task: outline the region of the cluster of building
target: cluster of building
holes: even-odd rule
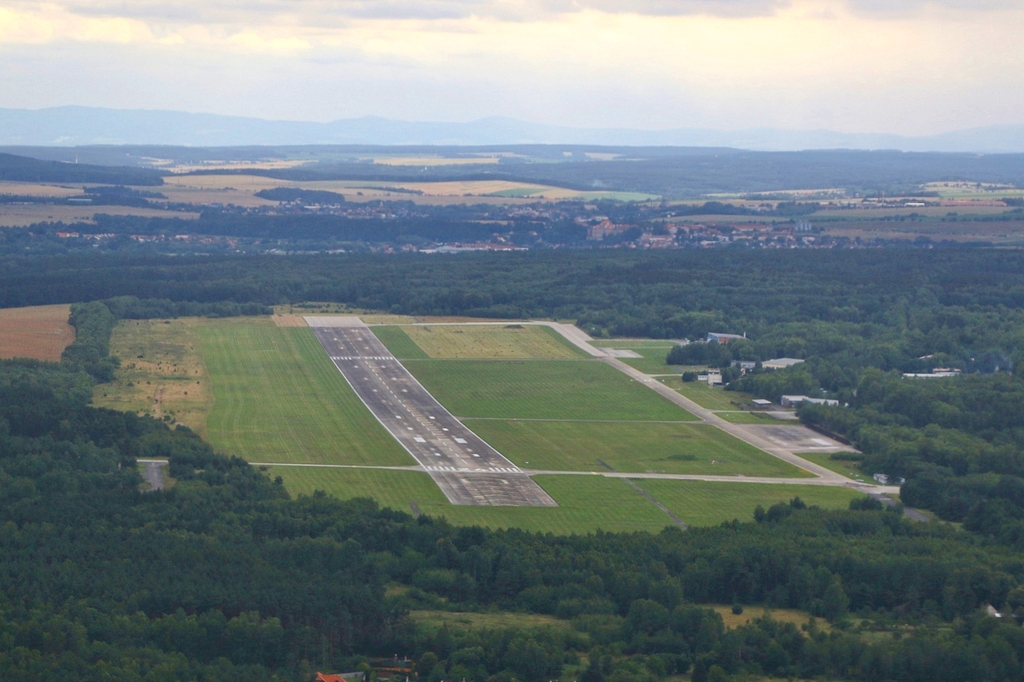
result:
[[[633,248],[653,249],[664,248],[715,248],[725,246],[741,246],[753,248],[786,248],[809,247],[832,248],[836,241],[816,233],[813,225],[808,221],[798,221],[794,223],[767,223],[745,222],[717,223],[677,223],[667,222],[656,230],[647,229],[624,245]],[[588,225],[587,240],[594,243],[611,242],[617,246],[623,246],[622,239],[612,239],[638,227],[628,224],[616,224],[606,218]],[[577,223],[588,224],[585,219],[577,219]]]

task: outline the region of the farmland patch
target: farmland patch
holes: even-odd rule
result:
[[[9,358],[20,357],[40,360],[59,361],[63,351],[75,338],[74,328],[68,324],[70,305],[51,305],[46,306],[0,309],[0,358]]]

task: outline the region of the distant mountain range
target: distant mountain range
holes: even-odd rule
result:
[[[761,128],[732,131],[690,128],[651,131],[623,128],[577,128],[531,123],[504,117],[490,117],[468,122],[431,122],[401,121],[372,116],[328,122],[286,121],[157,110],[127,110],[72,106],[36,110],[0,108],[0,146],[60,146],[142,144],[196,146],[277,145],[468,145],[573,144],[584,145],[726,147],[763,151],[823,149],[883,149],[925,152],[1024,153],[1024,126],[991,126],[917,137],[883,134],[854,134],[823,130],[798,131]]]

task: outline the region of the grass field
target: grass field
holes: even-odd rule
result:
[[[800,457],[814,463],[854,480],[860,480],[868,483],[873,484],[870,474],[866,474],[857,467],[858,462],[831,459],[831,453],[811,452],[800,452]]]
[[[427,359],[428,355],[408,335],[402,327],[392,326],[372,327],[371,331],[395,357],[401,360],[408,359]]]
[[[805,472],[711,426],[700,424],[674,423],[624,423],[532,421],[466,420],[468,426],[518,466],[530,469],[577,471],[606,471],[607,467],[624,472],[765,476],[770,477],[805,477]]]
[[[400,465],[412,465],[414,461],[374,418],[340,375],[309,328],[280,328],[267,320],[241,324],[213,324],[199,328],[202,350],[212,383],[215,402],[207,423],[207,439],[219,450],[253,461],[276,462]]]
[[[554,508],[451,506],[427,474],[413,471],[271,467],[270,476],[283,476],[286,487],[293,495],[310,494],[315,490],[322,490],[341,499],[372,496],[381,506],[412,513],[410,503],[414,503],[421,513],[444,518],[455,525],[479,525],[495,528],[517,527],[532,531],[564,534],[593,532],[599,529],[607,531],[657,531],[672,523],[668,516],[622,480],[588,475],[542,475],[534,478],[561,506]],[[862,495],[849,489],[817,486],[728,483],[644,479],[634,481],[689,525],[710,526],[734,519],[751,520],[754,509],[759,503],[765,508],[798,496],[808,504],[829,508],[847,508],[849,501]]]
[[[664,480],[636,480],[639,486],[654,497],[689,525],[708,526],[736,519],[743,521],[752,520],[753,511],[758,504],[766,509],[774,504],[788,501],[798,496],[809,506],[815,505],[831,509],[846,509],[851,499],[863,497],[862,493],[845,488],[805,485],[790,485]]]
[[[665,361],[669,351],[674,347],[675,342],[668,340],[646,339],[597,339],[590,344],[599,348],[629,350],[633,351],[642,356],[642,358],[620,358],[623,362],[640,371],[650,374],[680,374],[684,368],[676,365],[668,365]]]
[[[286,487],[293,495],[309,494],[318,489],[342,499],[372,496],[380,505],[411,513],[410,503],[415,503],[422,513],[445,518],[455,525],[479,525],[494,528],[518,527],[526,530],[561,534],[584,533],[596,531],[657,531],[671,523],[669,517],[623,481],[596,476],[576,475],[536,476],[535,480],[560,504],[558,508],[458,506],[451,505],[426,473],[388,470],[271,467],[270,476],[283,476]]]
[[[488,361],[466,360],[420,360],[404,363],[410,371],[453,414],[464,417],[576,419],[663,421],[686,421],[696,419],[693,415],[606,364],[595,361]]]
[[[206,319],[181,318],[172,320],[129,320],[120,322],[114,329],[110,342],[111,354],[121,358],[122,363],[113,382],[98,385],[94,392],[94,404],[100,407],[151,415],[184,424],[205,437],[207,417],[213,405],[213,394],[200,347],[198,326],[212,323]]]
[[[402,327],[401,331],[430,358],[439,359],[576,359],[589,357],[548,327],[534,325],[505,324],[501,325],[439,325]]]
[[[745,625],[758,618],[769,616],[775,621],[783,623],[792,623],[798,626],[803,625],[814,617],[808,612],[795,609],[772,609],[764,607],[745,607],[742,614],[732,614],[732,606],[726,605],[712,605],[707,607],[715,610],[723,619],[725,626],[731,629]],[[830,624],[825,620],[816,618],[819,629],[826,632],[831,630]]]
[[[665,361],[668,353],[671,349],[671,346],[651,346],[642,348],[630,348],[635,352],[644,357],[640,358],[620,358],[623,362],[640,371],[649,374],[662,374],[681,373],[677,366],[668,365]]]
[[[51,305],[46,306],[0,309],[0,358],[8,359],[16,357],[31,358],[39,360],[59,361],[63,351],[75,338],[74,330],[68,323],[70,305]]]
[[[737,392],[728,392],[720,388],[709,387],[706,383],[698,382],[683,382],[680,378],[670,377],[659,379],[664,383],[700,406],[712,410],[721,410],[734,411],[739,409],[738,405],[749,401],[752,396]]]

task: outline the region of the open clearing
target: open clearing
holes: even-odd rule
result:
[[[598,361],[576,360],[569,361],[433,360],[413,360],[404,363],[411,373],[453,414],[460,417],[610,420],[683,421],[696,420],[695,416],[609,366]]]
[[[725,626],[731,629],[745,625],[756,619],[767,616],[778,622],[785,623],[791,623],[798,626],[808,623],[814,617],[808,612],[795,609],[773,609],[765,607],[744,607],[743,614],[733,614],[731,605],[713,605],[705,607],[714,609],[723,619]],[[830,624],[825,619],[815,619],[820,630],[827,632],[831,630]]]
[[[546,326],[510,324],[506,325],[441,325],[401,327],[401,331],[430,358],[439,359],[571,359],[588,357],[579,349],[569,343],[558,333]]]
[[[215,402],[207,423],[207,439],[219,450],[254,461],[349,464],[412,465],[414,461],[374,418],[340,375],[309,328],[279,327],[266,320],[249,320],[247,324],[219,324],[199,327],[202,349],[212,383]]]
[[[623,472],[762,476],[767,477],[801,477],[809,474],[742,441],[710,425],[679,423],[625,423],[533,421],[466,420],[466,425],[517,465],[525,469],[560,471],[606,471],[610,469]]]
[[[270,476],[283,476],[286,487],[293,495],[311,494],[318,489],[342,499],[373,497],[381,506],[412,513],[410,503],[414,503],[421,513],[444,518],[455,525],[479,525],[494,528],[516,527],[531,531],[565,534],[594,532],[599,529],[607,531],[657,531],[672,523],[669,517],[623,481],[596,476],[576,475],[535,476],[535,480],[558,502],[559,507],[495,507],[451,505],[426,473],[412,471],[271,467]]]
[[[309,327],[278,327],[271,318],[196,319],[129,321],[117,326],[111,345],[125,362],[116,382],[98,388],[97,404],[165,416],[202,430],[217,450],[258,462],[370,466],[412,466],[414,462],[365,407],[341,376]],[[409,359],[405,364],[443,404],[470,418],[467,425],[524,469],[560,471],[608,471],[595,460],[626,474],[653,472],[784,477],[802,475],[798,470],[706,424],[685,423],[695,417],[602,361],[582,359],[490,360]],[[294,495],[320,489],[343,498],[366,496],[399,510],[447,517],[451,522],[567,534],[596,531],[657,531],[674,521],[625,480],[584,474],[539,474],[533,479],[561,505],[555,508],[453,506],[426,472],[382,469],[271,466],[271,475],[281,475]],[[793,484],[727,483],[646,479],[633,481],[688,524],[697,526],[750,518],[757,503],[765,507],[799,496],[809,504],[841,508],[860,493],[848,489],[799,485],[796,477]],[[411,353],[426,355],[401,327],[378,327],[373,330]],[[732,396],[705,386],[689,385],[714,397]],[[541,335],[543,349],[553,342]]]
[[[815,505],[827,509],[844,509],[848,507],[850,500],[865,496],[861,492],[839,487],[737,483],[661,480],[646,479],[637,481],[641,488],[653,496],[687,524],[697,526],[710,526],[734,519],[750,522],[755,506],[760,505],[766,509],[772,505],[799,497],[809,506]]]
[[[5,359],[17,357],[30,358],[40,360],[59,361],[63,351],[75,338],[74,330],[68,323],[70,305],[51,305],[31,307],[0,309],[0,357]]]
[[[550,628],[568,630],[572,628],[572,621],[548,615],[508,612],[483,613],[423,610],[411,610],[408,617],[419,626],[423,626],[426,631],[431,634],[445,625],[450,629],[479,631],[481,629],[498,629],[513,628],[517,630],[536,630]]]
[[[120,322],[113,331],[110,346],[111,354],[120,358],[122,363],[113,382],[98,385],[94,391],[94,404],[101,407],[150,415],[186,425],[201,435],[206,435],[206,421],[213,404],[213,395],[208,374],[201,354],[198,327],[209,322],[205,319],[181,318],[172,320],[128,320]]]

